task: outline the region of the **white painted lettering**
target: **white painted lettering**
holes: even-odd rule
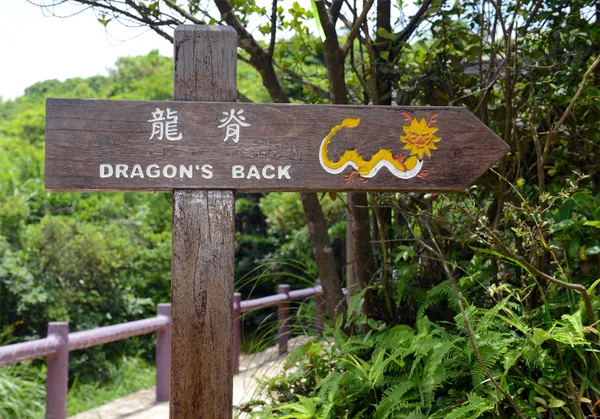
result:
[[[151,178],[158,178],[160,175],[160,169],[158,164],[151,164],[147,166],[146,171],[146,175]]]
[[[244,166],[240,165],[233,165],[232,168],[232,178],[236,179],[237,178],[244,178]]]
[[[127,173],[128,167],[128,165],[124,164],[117,164],[116,166],[115,164],[115,169],[116,173],[115,177],[118,178],[122,176],[122,177],[126,178],[128,177]]]
[[[171,179],[175,178],[186,179],[192,179],[196,176],[200,176],[204,179],[210,179],[214,178],[214,167],[210,164],[148,164],[147,166],[143,164],[112,164],[104,163],[98,165],[98,173],[100,178],[128,178],[133,179],[138,178],[142,179],[149,178],[153,179],[162,178]],[[251,178],[261,179],[260,173],[261,168],[254,165],[250,166],[250,171],[243,165],[234,165],[232,168],[232,177],[241,179],[246,177]],[[267,178],[273,178],[274,166],[263,170]]]
[[[192,165],[187,166],[187,167],[184,165],[180,165],[180,173],[179,177],[182,178],[184,177],[184,173],[190,180],[193,176]]]
[[[285,167],[279,166],[278,167],[278,179],[282,179],[284,177],[288,179],[291,179],[289,174],[288,171],[290,169],[291,165],[286,165]]]
[[[273,179],[275,176],[274,172],[269,174],[268,175],[267,170],[273,171],[275,170],[274,166],[270,165],[267,165],[263,167],[262,172],[262,176],[267,179]]]
[[[142,169],[141,165],[137,164],[136,163],[133,167],[131,172],[130,175],[131,178],[137,177],[144,178],[143,170]]]
[[[260,180],[260,175],[258,170],[256,166],[255,165],[251,165],[250,169],[248,170],[247,179],[251,179],[249,178],[254,177],[258,180]]]
[[[162,172],[164,177],[169,178],[173,178],[175,177],[177,173],[177,169],[176,166],[170,164],[163,166],[163,170]]]
[[[113,174],[113,168],[111,164],[100,164],[99,168],[100,170],[100,177],[103,178],[107,178],[112,176]]]
[[[213,173],[212,169],[213,169],[212,165],[208,164],[204,164],[201,169],[203,173],[201,176],[206,179],[210,179],[213,177]]]

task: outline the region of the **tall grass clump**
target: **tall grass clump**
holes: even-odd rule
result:
[[[20,419],[38,418],[43,417],[45,408],[45,382],[46,374],[45,367],[39,368],[31,365],[31,360],[13,365],[11,365],[0,368],[0,418],[5,419],[11,418]]]

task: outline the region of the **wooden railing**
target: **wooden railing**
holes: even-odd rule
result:
[[[234,293],[234,366],[234,373],[239,372],[239,364],[241,333],[241,313],[248,312],[272,306],[278,306],[278,342],[279,354],[283,354],[287,353],[289,333],[289,319],[290,315],[289,306],[289,301],[302,300],[315,296],[316,298],[315,329],[321,333],[323,326],[322,321],[324,310],[324,302],[322,298],[322,287],[318,285],[314,287],[298,290],[290,291],[289,285],[278,285],[278,294],[260,298],[243,301],[241,301],[241,293]]]
[[[68,333],[68,322],[49,322],[47,338],[0,347],[0,367],[31,359],[46,358],[47,368],[46,395],[46,419],[65,419],[67,412],[68,372],[69,352],[145,334],[157,332],[156,363],[156,401],[168,401],[170,388],[170,323],[170,304],[159,304],[156,317],[77,332]],[[289,285],[279,285],[277,294],[271,296],[243,301],[239,293],[234,293],[234,354],[233,365],[235,374],[239,371],[239,364],[241,333],[241,314],[271,306],[278,306],[278,345],[280,354],[286,353],[289,333],[289,302],[316,296],[316,308],[315,327],[318,332],[322,330],[323,301],[321,295],[321,286],[291,291]]]

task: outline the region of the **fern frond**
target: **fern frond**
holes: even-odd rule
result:
[[[301,395],[297,395],[299,401],[295,403],[285,404],[277,407],[272,410],[292,410],[292,413],[287,414],[281,417],[281,419],[313,419],[316,413],[317,407],[317,398],[311,398],[305,397]]]
[[[436,304],[440,302],[446,302],[457,312],[459,311],[457,305],[450,281],[446,280],[437,285],[432,288],[427,292],[425,297],[421,303],[419,308],[417,312],[417,317],[423,317],[426,310]]]
[[[464,403],[460,406],[453,409],[449,412],[444,414],[443,419],[474,419],[480,416],[487,411],[491,410],[495,407],[493,402],[475,395],[468,395],[468,401]],[[443,416],[435,416],[439,418]]]
[[[374,419],[383,419],[393,417],[394,412],[399,408],[407,406],[408,400],[404,397],[406,393],[414,387],[415,383],[411,381],[405,381],[387,390],[381,400],[378,404],[376,409]]]

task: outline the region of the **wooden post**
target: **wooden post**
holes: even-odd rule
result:
[[[286,294],[287,297],[285,301],[278,302],[278,351],[280,355],[285,355],[288,351],[289,327],[289,318],[290,314],[289,309],[290,304],[289,299],[290,286],[286,284],[280,284],[278,287],[278,294]]]
[[[323,317],[325,314],[325,302],[322,294],[315,295],[315,310],[314,329],[318,334],[322,333],[324,329],[323,324]],[[320,286],[320,280],[317,280],[315,283],[316,286]]]
[[[156,360],[156,401],[158,402],[169,401],[171,365],[171,356],[170,352],[171,342],[171,304],[158,304],[157,315],[167,317],[169,318],[169,324],[165,329],[157,331]]]
[[[60,344],[57,350],[54,354],[47,357],[46,407],[45,419],[65,419],[67,415],[68,372],[69,349],[68,322],[50,322],[48,325],[48,336],[54,337]]]
[[[233,339],[234,350],[233,361],[233,371],[235,375],[239,372],[239,368],[241,340],[241,334],[242,328],[241,317],[242,313],[241,308],[241,303],[242,299],[241,293],[234,293],[234,323],[233,328],[234,332]]]
[[[170,418],[175,419],[228,419],[232,417],[233,389],[233,351],[232,315],[234,283],[234,192],[230,190],[175,190],[173,198],[173,234],[172,285],[172,361]],[[175,30],[174,49],[174,99],[182,101],[211,101],[234,102],[236,98],[237,35],[234,29],[226,26],[181,25]]]

